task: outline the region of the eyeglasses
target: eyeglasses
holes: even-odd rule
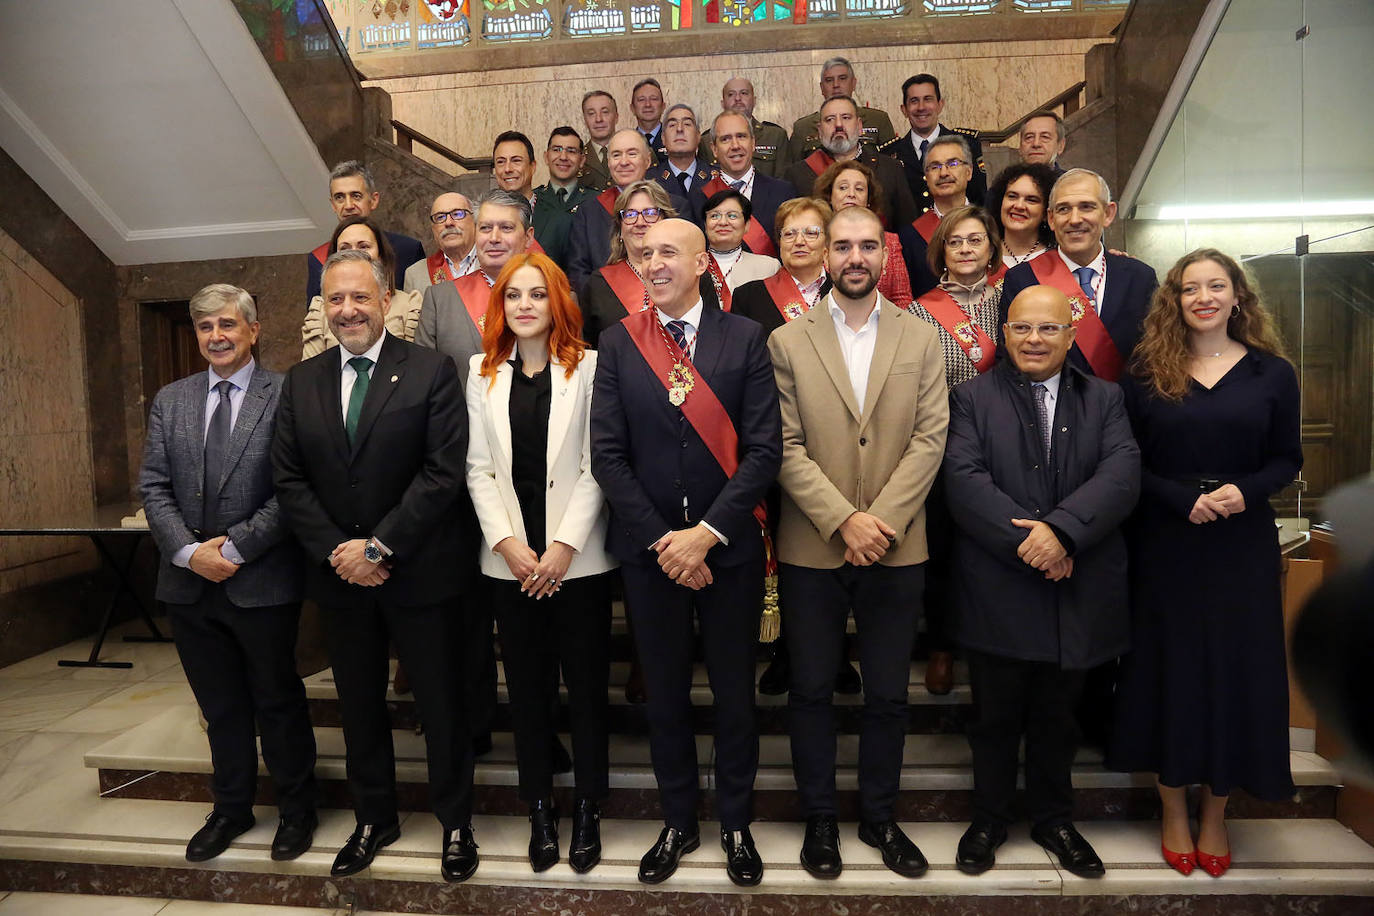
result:
[[[449,211],[444,211],[430,214],[430,218],[434,224],[441,224],[450,218],[457,223],[468,217],[472,211],[460,208]]]
[[[739,222],[743,217],[742,212],[736,211],[721,211],[717,210],[706,214],[706,222],[718,222],[722,220],[727,220],[731,222]]]
[[[656,207],[650,207],[642,209],[627,209],[619,211],[619,216],[623,222],[633,222],[642,216],[645,223],[653,223],[658,221],[662,215],[661,209]]]
[[[582,152],[581,146],[570,146],[554,145],[549,147],[547,151],[557,155],[575,155]]]
[[[984,245],[988,240],[987,234],[973,234],[966,237],[952,236],[947,238],[945,243],[948,250],[957,250],[961,248],[966,244],[970,247],[976,249]]]
[[[785,242],[795,240],[800,234],[808,241],[814,242],[820,240],[824,234],[822,227],[814,226],[794,227],[783,229],[780,234],[780,239]]]
[[[1073,324],[1063,324],[1049,323],[1033,324],[1025,322],[1014,322],[1005,324],[1008,334],[1015,337],[1025,337],[1030,335],[1032,331],[1037,332],[1039,336],[1045,339],[1055,339],[1064,331],[1072,328]]]
[[[947,169],[951,171],[967,164],[964,160],[956,158],[944,161],[933,161],[926,164],[925,169],[926,172],[933,172]]]

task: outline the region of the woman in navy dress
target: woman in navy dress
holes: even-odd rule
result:
[[[1108,760],[1115,769],[1155,772],[1162,805],[1162,849],[1165,860],[1186,875],[1196,866],[1220,877],[1232,860],[1224,818],[1229,793],[1237,787],[1260,799],[1283,800],[1295,792],[1289,765],[1287,680],[1277,535],[1268,499],[1292,481],[1301,467],[1299,386],[1272,321],[1237,262],[1219,251],[1200,248],[1177,262],[1156,294],[1123,389],[1142,459],[1142,496],[1134,523],[1132,555],[1133,647],[1123,666],[1118,690],[1116,726]],[[1186,791],[1191,784],[1202,786],[1196,842],[1190,830]]]

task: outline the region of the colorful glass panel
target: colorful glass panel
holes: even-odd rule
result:
[[[572,37],[592,37],[624,34],[627,27],[627,17],[622,5],[618,0],[566,0],[564,7],[564,27],[566,34]]]
[[[1023,12],[1043,12],[1072,11],[1074,4],[1074,0],[1013,0],[1013,7],[1017,10]]]
[[[943,15],[966,15],[993,12],[1000,4],[1002,0],[923,0],[923,6],[926,15],[936,16]]]
[[[422,0],[417,11],[416,22],[417,48],[422,49],[465,46],[471,39],[471,25],[469,0]]]
[[[546,4],[548,0],[483,0],[484,10],[481,35],[484,40],[493,42],[526,41],[545,39],[551,37],[554,31],[553,18]]]
[[[707,23],[739,27],[754,24],[806,21],[806,1],[800,0],[794,5],[793,0],[709,0],[704,6],[704,15]],[[794,17],[800,15],[800,20]]]
[[[359,0],[354,19],[358,37],[360,52],[408,49],[412,47],[414,32],[411,16],[411,0]]]
[[[846,18],[872,18],[879,19],[906,16],[909,7],[906,0],[846,0]]]

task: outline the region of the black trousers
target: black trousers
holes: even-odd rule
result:
[[[464,581],[470,584],[454,602],[454,613],[464,628],[456,636],[461,653],[460,695],[470,736],[490,734],[497,705],[497,672],[495,652],[494,609],[489,579],[473,572],[464,576]]]
[[[425,725],[429,790],[433,811],[446,831],[467,825],[471,819],[473,772],[471,738],[459,692],[459,657],[456,635],[470,631],[471,624],[465,612],[472,602],[450,603],[401,608],[375,603],[359,608],[323,607],[329,651],[338,694],[346,748],[347,775],[358,824],[388,824],[397,821],[394,752],[386,697],[389,669],[387,648],[389,640],[409,675],[421,722]]]
[[[627,608],[634,622],[634,635],[644,670],[652,759],[666,825],[689,833],[698,830],[699,772],[690,695],[694,647],[693,614],[700,628],[702,650],[714,698],[716,811],[724,830],[746,828],[752,819],[752,790],[758,762],[758,741],[754,711],[755,652],[763,588],[762,550],[756,560],[730,567],[711,567],[714,583],[696,592],[675,583],[654,563],[622,565]]]
[[[926,572],[923,603],[926,625],[926,648],[930,651],[953,651],[954,645],[949,633],[954,596],[953,591],[952,558],[955,527],[946,499],[942,473],[937,475],[925,503],[926,515],[926,531],[929,559],[925,566]]]
[[[1064,671],[1056,663],[1021,660],[968,649],[967,653],[975,715],[968,729],[975,781],[973,809],[975,819],[1000,824],[1012,823],[1020,743],[1025,737],[1025,816],[1034,825],[1050,826],[1071,821],[1073,804],[1071,770],[1078,744],[1078,731],[1074,710],[1084,684],[1084,671]]]
[[[605,574],[565,580],[558,594],[537,601],[521,593],[519,582],[489,578],[488,586],[492,594],[510,700],[519,773],[520,799],[530,803],[551,797],[553,779],[552,746],[556,731],[557,706],[549,703],[550,679],[556,691],[560,666],[567,689],[577,798],[600,800],[608,795],[608,706],[611,609],[609,578]]]
[[[780,600],[787,613],[783,634],[791,654],[789,725],[794,772],[804,815],[835,814],[836,725],[833,708],[834,687],[848,613],[853,610],[864,689],[864,702],[859,751],[860,818],[867,822],[891,821],[898,790],[908,716],[907,706],[911,648],[920,616],[924,571],[921,565],[898,567],[844,565],[835,569],[818,569],[781,564],[779,578]]]
[[[186,676],[206,721],[213,765],[212,785],[217,813],[240,819],[250,814],[256,790],[258,762],[254,723],[261,734],[262,755],[271,776],[280,812],[284,817],[316,809],[316,746],[302,681],[296,670],[295,652],[301,604],[245,608],[236,607],[229,599],[222,584],[206,583],[198,603],[168,605],[174,640]]]

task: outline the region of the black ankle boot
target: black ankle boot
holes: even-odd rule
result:
[[[559,861],[558,824],[558,812],[552,802],[546,800],[531,804],[529,817],[531,828],[531,834],[528,852],[530,862],[535,873],[547,870]]]
[[[595,801],[583,798],[577,801],[573,819],[573,831],[570,845],[569,864],[577,873],[587,873],[599,863],[601,856],[601,845],[599,829],[600,812],[599,806]]]

